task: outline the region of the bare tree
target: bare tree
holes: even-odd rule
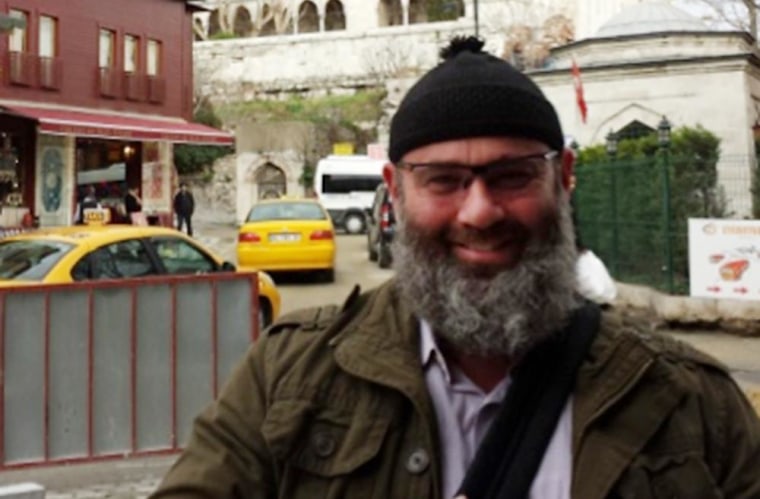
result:
[[[560,14],[546,18],[540,27],[536,27],[523,24],[512,25],[507,30],[507,35],[503,48],[502,57],[520,69],[542,67],[549,55],[551,48],[566,44],[574,39],[574,27],[571,20]]]
[[[757,27],[757,16],[760,9],[760,1],[756,0],[680,0],[685,5],[692,5],[705,11],[703,19],[712,24],[718,26],[729,26],[735,29],[750,32],[756,39],[758,34]]]

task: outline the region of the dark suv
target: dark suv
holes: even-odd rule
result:
[[[390,246],[393,239],[395,228],[395,218],[391,199],[387,187],[385,183],[380,183],[376,189],[372,205],[367,211],[366,221],[367,225],[367,240],[369,261],[377,261],[380,268],[389,268],[392,260]]]

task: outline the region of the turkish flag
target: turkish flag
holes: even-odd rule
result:
[[[587,120],[587,105],[584,97],[584,93],[580,70],[574,58],[573,57],[571,69],[577,104],[581,115],[582,121],[585,124]]]

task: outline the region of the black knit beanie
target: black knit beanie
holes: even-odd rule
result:
[[[558,151],[562,150],[564,142],[562,130],[555,110],[534,82],[507,62],[483,51],[483,42],[474,37],[457,38],[440,53],[444,60],[415,83],[404,97],[391,121],[389,151],[390,162],[396,163],[409,151],[428,144],[455,139],[483,136],[515,136],[536,139]]]

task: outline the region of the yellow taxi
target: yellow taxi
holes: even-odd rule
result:
[[[241,267],[254,267],[269,271],[299,271],[308,270],[317,271],[326,282],[334,281],[334,266],[336,250],[333,224],[326,210],[316,199],[282,199],[262,200],[253,206],[239,230],[237,248],[237,260]]]
[[[183,233],[169,228],[149,226],[115,225],[79,225],[75,226],[47,228],[0,239],[0,286],[66,283],[88,280],[133,278],[157,275],[173,275],[231,271],[237,270],[232,263],[224,261],[217,255]],[[258,272],[260,308],[260,325],[267,326],[279,315],[281,301],[279,293],[269,275],[264,272]]]

